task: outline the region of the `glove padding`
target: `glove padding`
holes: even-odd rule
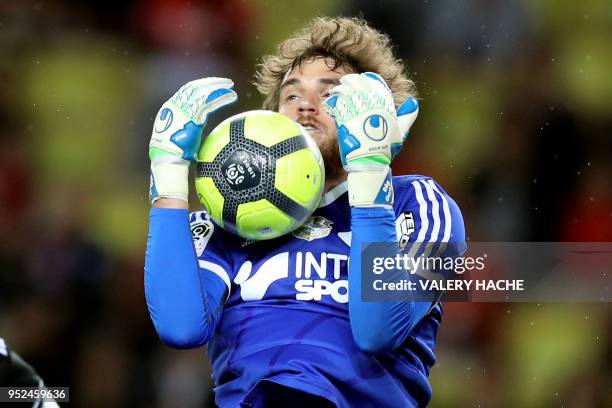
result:
[[[380,75],[369,72],[359,74],[348,74],[340,79],[340,85],[331,89],[330,96],[326,101],[326,109],[336,122],[342,164],[348,174],[348,182],[349,202],[351,206],[365,207],[378,206],[392,206],[394,201],[390,165],[391,161],[399,151],[418,112],[418,104],[414,98],[410,98],[399,107],[402,113],[400,122],[398,119],[391,90]]]
[[[174,198],[188,202],[188,175],[190,162],[195,161],[201,142],[202,131],[207,121],[209,114],[224,106],[234,103],[237,99],[237,95],[233,89],[233,83],[230,79],[210,77],[191,81],[183,86],[167,101],[161,107],[156,118],[149,146],[149,155],[151,163],[150,199],[152,203],[161,198]]]

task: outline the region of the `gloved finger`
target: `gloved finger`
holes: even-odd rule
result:
[[[340,84],[342,85],[337,85],[330,89],[329,91],[330,95],[342,95],[350,98],[353,93],[356,92],[354,88],[348,85]]]
[[[348,107],[347,110],[352,113],[357,114],[366,110],[380,108],[385,110],[392,101],[390,98],[386,98],[377,90],[370,90],[363,92],[355,89],[348,85],[338,85],[335,90],[330,93],[333,95],[337,95],[343,99]],[[342,111],[342,106],[338,109]],[[392,111],[395,111],[394,106]]]
[[[393,97],[390,89],[382,77],[376,73],[370,72],[359,74],[352,74],[346,75],[340,79],[341,84],[348,86],[354,90],[362,93],[363,94],[369,94],[373,93],[382,99],[390,101]]]
[[[336,86],[330,90],[330,95],[339,97],[336,106],[337,109],[343,118],[358,114],[358,113],[371,107],[371,103],[367,98],[366,93],[356,89],[350,85],[342,84]]]
[[[405,139],[411,127],[415,121],[418,115],[419,109],[419,103],[414,97],[410,97],[400,105],[397,109],[397,113],[398,123],[399,127],[404,139]]]
[[[213,92],[219,89],[229,89],[233,88],[233,80],[225,78],[210,77],[194,80],[189,82],[180,88],[174,96],[170,99],[172,103],[188,114],[191,118],[196,119],[198,113],[201,109],[202,105],[205,105],[210,95],[214,98],[219,96]]]
[[[231,79],[227,78],[217,77],[205,77],[188,82],[185,86],[188,85],[197,89],[206,90],[221,88],[234,88],[234,83]]]
[[[368,84],[360,74],[348,74],[340,77],[340,82],[341,86],[349,87],[355,91],[366,92],[368,89]]]
[[[372,72],[366,72],[361,74],[362,77],[366,77],[367,78],[372,79],[378,82],[391,94],[391,90],[389,86],[385,80],[379,74]]]
[[[395,111],[395,107],[393,101],[393,96],[392,92],[390,88],[384,79],[379,75],[375,73],[371,72],[368,72],[361,74],[361,77],[367,85],[369,91],[368,94],[374,94],[383,100],[383,105],[390,105],[386,107],[391,111]]]
[[[350,117],[354,115],[356,110],[351,98],[350,93],[348,96],[343,92],[330,92],[331,96],[326,99],[323,104],[324,108],[329,115],[333,117],[339,122],[343,122]]]
[[[214,91],[208,94],[203,104],[200,105],[196,115],[198,123],[204,123],[208,114],[213,112],[223,107],[234,103],[238,99],[238,95],[233,89],[221,88]]]
[[[213,94],[213,98],[215,95],[215,91],[222,89],[232,89],[234,85],[232,80],[226,78],[208,77],[191,81],[184,85],[176,94],[181,105],[185,106],[196,105],[199,109],[199,105],[206,103],[209,99],[209,95]]]
[[[338,101],[341,96],[339,95],[332,95],[325,99],[325,100],[323,104],[323,107],[326,112],[336,120],[338,119],[339,113],[337,109],[336,108]]]
[[[354,103],[358,105],[363,101],[368,108],[376,108],[380,107],[385,109],[395,115],[395,108],[392,94],[381,75],[369,72],[367,73],[351,76],[346,76],[341,79],[342,86],[348,87],[353,90],[352,98]]]
[[[232,80],[224,78],[202,78],[204,79],[196,80],[191,82],[194,91],[189,94],[189,103],[191,104],[195,103],[200,104],[208,104],[222,95],[231,91],[234,85]]]
[[[408,114],[413,113],[419,109],[419,104],[417,100],[413,97],[409,97],[398,107],[397,112],[397,117],[402,116]]]

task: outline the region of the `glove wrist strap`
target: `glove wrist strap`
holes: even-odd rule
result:
[[[391,170],[388,166],[382,166],[376,167],[368,166],[368,168],[363,170],[351,171],[348,174],[348,184],[349,204],[354,207],[375,207],[379,206],[388,207],[392,207],[394,199]]]
[[[173,198],[182,200],[188,203],[188,184],[189,162],[185,161],[181,163],[165,161],[153,161],[151,164],[151,178],[150,199],[152,203],[161,198]]]

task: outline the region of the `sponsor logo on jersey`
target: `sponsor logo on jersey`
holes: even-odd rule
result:
[[[400,250],[404,250],[408,243],[411,235],[415,230],[415,225],[413,213],[411,211],[402,213],[396,220],[396,232],[399,246]]]
[[[275,282],[291,277],[295,279],[293,286],[295,290],[297,300],[310,301],[321,301],[324,297],[328,296],[338,303],[348,303],[348,280],[340,278],[346,274],[348,266],[348,255],[323,252],[317,255],[310,252],[296,252],[295,257],[295,262],[290,262],[289,252],[283,252],[273,256],[261,264],[257,270],[253,271],[253,265],[251,261],[246,261],[241,265],[234,281],[240,288],[241,298],[246,301],[263,299],[271,285]]]
[[[297,238],[309,241],[326,237],[330,234],[332,230],[332,226],[333,222],[321,216],[312,216],[299,228],[292,232],[293,236]]]

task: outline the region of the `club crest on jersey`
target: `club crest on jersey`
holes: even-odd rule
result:
[[[292,232],[293,236],[297,238],[309,241],[326,237],[331,233],[332,227],[333,222],[321,216],[312,216],[299,228]]]
[[[410,211],[408,212],[404,212],[397,218],[396,223],[396,232],[400,250],[404,250],[408,243],[411,235],[415,230],[415,225],[413,213]]]

